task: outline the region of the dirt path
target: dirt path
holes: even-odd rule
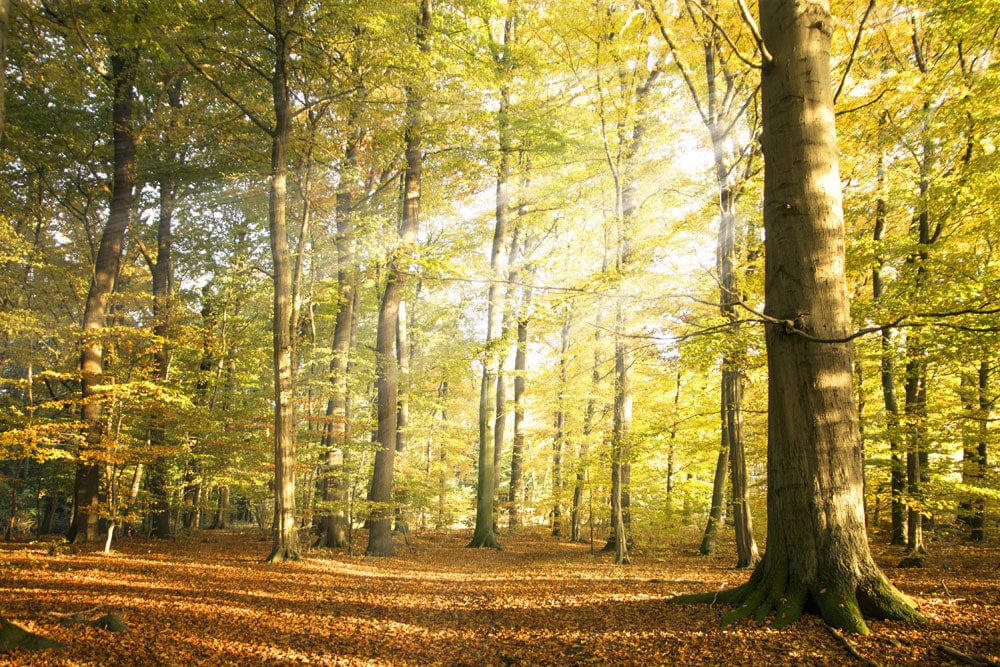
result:
[[[722,606],[673,606],[663,602],[674,594],[736,586],[748,575],[732,570],[729,556],[703,558],[693,555],[690,541],[662,551],[635,554],[633,566],[616,569],[605,554],[591,555],[589,547],[556,542],[540,531],[505,537],[503,552],[464,549],[469,536],[460,532],[411,535],[412,550],[401,544],[396,559],[365,559],[337,551],[312,551],[302,562],[277,565],[260,563],[271,545],[258,534],[205,532],[185,542],[123,541],[110,556],[39,544],[0,544],[0,616],[69,646],[66,651],[0,654],[0,665],[402,665],[569,665],[573,664],[684,665],[863,664],[814,617],[779,633],[749,622],[721,628]],[[949,664],[941,645],[1000,663],[1000,548],[937,545],[927,568],[907,571],[889,567],[898,555],[879,558],[891,580],[918,600],[929,622],[921,626],[872,621],[872,636],[849,639],[865,658],[884,665]],[[129,629],[117,634],[81,625],[60,626],[58,614],[119,612]]]

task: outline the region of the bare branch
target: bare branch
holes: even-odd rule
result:
[[[841,93],[847,77],[853,65],[860,43],[864,27],[875,5],[875,0],[869,0],[869,3],[859,25],[848,61],[839,84],[834,94],[834,104]]]

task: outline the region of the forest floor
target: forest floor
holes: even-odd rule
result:
[[[934,542],[925,568],[896,569],[901,553],[874,545],[877,558],[892,582],[917,600],[927,620],[923,625],[872,621],[870,636],[850,636],[847,641],[868,663],[851,655],[848,646],[811,615],[781,632],[749,621],[722,628],[723,605],[671,605],[664,602],[674,594],[728,588],[743,582],[748,574],[732,569],[732,544],[720,544],[720,556],[696,556],[696,535],[658,549],[635,552],[631,566],[615,567],[609,554],[592,554],[589,546],[556,541],[539,528],[501,537],[503,551],[466,549],[469,531],[412,533],[393,558],[365,558],[339,550],[312,549],[297,563],[265,564],[271,542],[257,531],[204,532],[176,541],[123,540],[106,556],[97,548],[76,550],[55,541],[0,543],[0,615],[21,627],[63,643],[66,649],[0,654],[0,665],[433,665],[687,665],[710,664],[741,665],[935,665],[960,663],[945,652],[949,648],[988,664],[1000,664],[1000,545],[972,546],[958,542]],[[115,633],[80,624],[63,626],[59,618],[78,612],[93,617],[110,612],[120,615],[128,629]]]

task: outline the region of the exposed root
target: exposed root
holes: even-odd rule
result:
[[[918,622],[923,620],[913,600],[901,593],[881,575],[853,589],[849,586],[824,585],[821,581],[808,586],[795,577],[787,575],[783,566],[768,572],[759,566],[747,583],[727,591],[677,596],[671,599],[671,603],[692,604],[721,602],[738,605],[724,616],[721,622],[726,625],[750,618],[763,623],[772,612],[777,612],[771,624],[777,629],[785,627],[800,618],[810,602],[824,621],[833,628],[856,634],[869,634],[864,618],[886,619]]]
[[[494,534],[491,532],[486,535],[479,537],[474,536],[472,540],[467,546],[467,548],[490,548],[498,550],[502,550],[502,549]]]
[[[39,635],[27,631],[1,617],[0,618],[0,654],[17,649],[35,650],[54,649],[66,649],[64,645]]]

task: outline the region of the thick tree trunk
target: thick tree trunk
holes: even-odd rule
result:
[[[852,389],[852,332],[844,264],[844,234],[829,55],[833,23],[826,0],[796,3],[781,0],[760,0],[760,13],[764,44],[769,52],[762,73],[763,149],[765,158],[764,213],[766,240],[765,306],[769,388],[768,468],[768,539],[766,553],[747,584],[716,595],[717,600],[742,604],[726,620],[754,616],[762,620],[775,609],[775,626],[784,626],[800,616],[807,603],[816,608],[829,625],[850,631],[868,632],[862,616],[910,620],[920,619],[912,602],[893,587],[877,567],[869,551],[864,523],[859,430]]]
[[[81,356],[82,396],[81,420],[85,425],[85,442],[81,445],[74,487],[74,515],[67,537],[72,542],[88,542],[97,539],[99,512],[100,461],[103,434],[101,400],[95,388],[103,382],[104,364],[104,344],[101,331],[107,324],[107,301],[114,288],[118,275],[133,199],[136,147],[133,118],[138,53],[134,50],[111,54],[111,83],[113,91],[112,123],[113,127],[113,177],[108,221],[102,234],[83,317],[83,340]]]
[[[403,200],[399,247],[389,262],[386,282],[380,305],[376,342],[377,406],[377,439],[379,443],[369,498],[375,508],[369,522],[369,541],[366,551],[367,556],[392,556],[394,552],[391,535],[392,521],[392,485],[398,430],[398,371],[395,347],[400,306],[409,256],[417,239],[419,223],[423,161],[423,93],[410,84],[407,88],[407,125],[405,133],[405,150],[406,168],[403,178]],[[416,29],[416,41],[422,53],[430,53],[429,35],[432,17],[432,0],[421,0]]]

